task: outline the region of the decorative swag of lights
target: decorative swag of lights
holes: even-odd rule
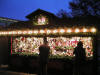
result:
[[[53,29],[49,29],[45,28],[46,29],[41,29],[27,30],[14,30],[4,31],[0,31],[0,36],[1,36],[4,35],[2,36],[11,35],[30,35],[43,34],[48,34],[46,35],[53,34],[57,34],[57,33],[61,34],[72,33],[77,33],[75,34],[82,33],[96,33],[97,31],[98,30],[94,27],[90,28],[73,28],[75,29],[69,28],[60,28],[56,29],[58,28]]]

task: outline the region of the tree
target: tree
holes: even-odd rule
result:
[[[70,9],[72,9],[72,16],[76,17],[83,16],[99,16],[100,18],[100,0],[72,0],[74,1],[70,2]]]
[[[69,13],[65,10],[61,9],[57,14],[58,17],[64,19],[72,17],[70,13]]]

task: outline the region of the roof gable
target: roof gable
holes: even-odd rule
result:
[[[42,15],[46,15],[54,17],[58,18],[56,17],[58,16],[56,16],[52,13],[39,9],[37,9],[37,10],[26,16],[26,18],[30,19],[30,20],[34,18],[34,16],[42,14]]]

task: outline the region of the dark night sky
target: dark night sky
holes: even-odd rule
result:
[[[26,20],[25,16],[29,14],[39,8],[50,12],[55,14],[61,9],[63,9],[69,12],[70,11],[69,6],[69,2],[73,0],[0,0],[0,17],[6,17],[14,19],[22,20]]]

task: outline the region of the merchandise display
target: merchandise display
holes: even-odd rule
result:
[[[49,47],[50,45],[50,55],[54,55],[65,56],[69,56],[73,57],[74,56],[73,52],[75,47],[76,47],[78,42],[81,41],[83,42],[83,47],[84,47],[86,52],[86,56],[89,57],[93,56],[93,47],[92,38],[90,37],[47,37],[48,45]],[[33,54],[39,54],[39,46],[43,44],[44,42],[44,38],[40,37],[15,37],[17,38],[13,38],[12,43],[12,54],[27,54],[25,55],[30,54],[30,55]]]
[[[54,55],[58,55],[56,54],[61,55],[70,56],[74,56],[73,53],[74,49],[77,45],[78,42],[81,41],[83,42],[83,48],[85,48],[87,58],[88,57],[89,57],[93,56],[93,52],[92,39],[91,37],[69,37],[71,38],[65,37],[54,37],[56,38],[51,37],[47,37],[48,45],[50,46],[52,54]]]
[[[30,54],[34,53],[39,54],[39,50],[38,49],[41,44],[43,44],[43,38],[31,37],[16,37],[18,38],[13,38],[12,45],[12,53],[23,53]]]

